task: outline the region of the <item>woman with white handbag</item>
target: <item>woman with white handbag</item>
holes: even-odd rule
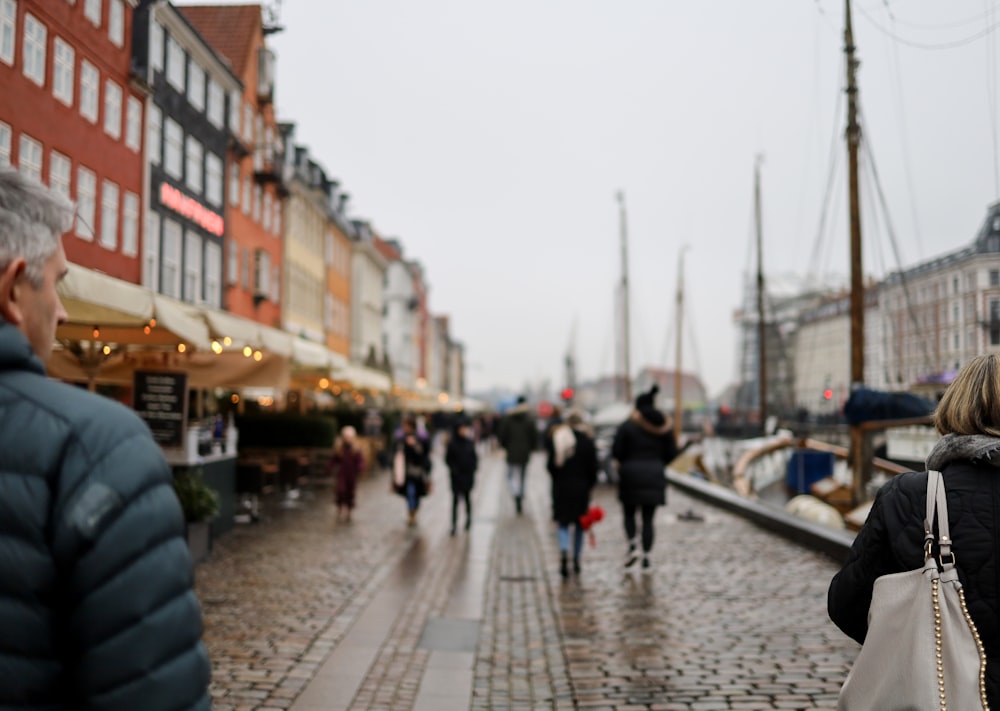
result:
[[[839,628],[864,646],[842,690],[838,707],[843,711],[890,709],[1000,709],[1000,494],[1000,354],[975,357],[960,372],[942,397],[934,416],[935,427],[943,435],[926,460],[928,472],[912,472],[896,476],[879,490],[866,522],[854,542],[847,561],[831,582],[828,593],[828,615]]]

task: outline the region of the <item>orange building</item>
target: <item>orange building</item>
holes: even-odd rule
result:
[[[350,236],[353,227],[343,214],[335,209],[331,208],[326,234],[327,289],[325,306],[326,324],[326,344],[328,349],[349,359],[351,328],[350,318],[351,282],[351,259],[352,249]],[[342,207],[343,201],[338,199],[336,207]],[[332,184],[332,189],[336,190],[336,185]]]

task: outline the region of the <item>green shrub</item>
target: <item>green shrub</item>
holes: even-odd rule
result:
[[[182,508],[186,523],[209,521],[218,514],[220,507],[220,500],[219,493],[205,482],[201,468],[193,468],[175,474],[173,480],[174,489]]]

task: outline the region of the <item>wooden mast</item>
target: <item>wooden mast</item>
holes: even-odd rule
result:
[[[767,378],[766,323],[765,317],[764,294],[765,285],[763,267],[761,202],[760,189],[760,164],[762,159],[758,155],[754,170],[755,180],[754,184],[757,261],[757,279],[756,283],[758,320],[758,373],[759,395],[759,421],[763,432],[767,417]]]
[[[624,194],[620,190],[617,194],[620,210],[621,262],[621,279],[622,333],[623,337],[622,351],[623,361],[623,393],[625,402],[631,403],[632,399],[630,353],[629,305],[627,232]]]
[[[681,372],[682,364],[683,302],[683,260],[687,245],[681,247],[678,264],[678,278],[676,298],[677,323],[676,340],[676,351],[674,379],[674,413],[673,430],[676,444],[680,445],[682,427],[683,409],[682,376]]]
[[[860,142],[860,130],[857,117],[857,99],[858,89],[856,79],[857,61],[855,57],[850,0],[845,0],[845,26],[844,37],[846,58],[847,98],[847,123],[846,136],[848,152],[850,229],[850,287],[851,389],[862,386],[864,382],[864,290],[861,245],[861,225],[859,201],[858,150]],[[859,504],[865,497],[865,485],[868,479],[868,464],[871,454],[867,439],[859,426],[853,424],[850,428],[850,459],[854,501]]]

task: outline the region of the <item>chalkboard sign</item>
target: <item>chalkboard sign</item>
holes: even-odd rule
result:
[[[148,425],[156,442],[163,448],[178,448],[183,447],[187,416],[187,390],[186,386],[187,374],[182,372],[140,371],[134,372],[134,408],[137,413]]]

